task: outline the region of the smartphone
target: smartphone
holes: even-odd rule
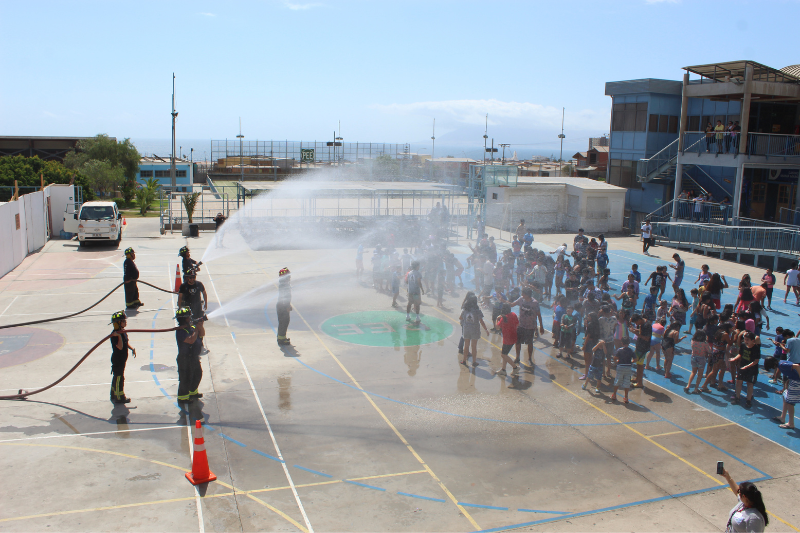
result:
[[[717,464],[717,473],[718,475],[722,475],[724,470],[724,465],[723,461],[718,461]]]

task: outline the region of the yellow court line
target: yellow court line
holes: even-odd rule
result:
[[[427,473],[427,470],[417,470],[419,471],[414,471],[380,475],[352,478],[347,479],[351,481],[359,481],[392,477],[400,476],[423,473]],[[295,485],[296,488],[303,488],[344,483],[344,480],[331,480],[329,481],[325,481],[312,483],[300,484]],[[258,493],[285,490],[292,488],[288,485],[286,486],[265,488],[261,489],[255,489],[241,492],[252,493]]]
[[[554,380],[551,380],[551,382],[583,402],[602,413],[624,427],[643,438],[665,452],[671,455],[693,469],[707,477],[722,487],[724,484],[710,474],[701,469],[679,455],[673,452],[631,426],[626,424],[603,409],[593,404]],[[435,309],[443,315],[455,322],[451,317],[437,309]],[[488,339],[487,342],[496,348],[500,348]]]
[[[473,518],[446,487],[438,477],[393,424],[367,393],[363,391],[363,388],[324,342],[295,306],[294,310],[309,329],[338,365],[352,381],[355,386],[362,390],[363,395],[385,422],[439,486],[448,497],[477,530],[482,529]]]
[[[124,453],[74,446],[57,445],[26,443],[0,443],[0,445],[58,448],[93,452],[119,456],[144,461],[185,472],[185,468],[155,460],[148,459]],[[277,514],[297,527],[305,533],[308,533],[307,529],[298,523],[285,513],[263,502],[258,501]],[[216,483],[231,490],[235,493],[241,492],[231,485],[217,479]],[[120,506],[111,506],[106,509],[114,509],[124,507],[125,505]],[[58,514],[66,514],[70,512],[62,512]]]
[[[373,407],[385,422],[439,486],[448,497],[476,529],[480,530],[481,528],[464,507],[459,504],[458,501],[438,477],[393,424],[367,393],[363,392],[363,388],[324,342],[314,329],[294,305],[293,309],[317,339],[338,365],[359,389],[362,389],[362,394]],[[259,265],[259,269],[270,279],[272,279],[268,273]],[[251,259],[258,264],[255,258],[250,254]],[[272,282],[275,285],[274,279]]]
[[[800,529],[799,529],[790,523],[781,518],[773,513],[769,511],[766,512],[772,517],[778,520],[784,524],[790,527],[796,531],[800,532]]]
[[[45,517],[59,516],[89,512],[112,510],[153,505],[187,501],[195,501],[195,496],[178,498],[119,505],[63,511],[22,516],[10,518],[1,518],[0,522],[4,522],[24,520]],[[235,492],[228,492],[219,494],[207,495],[203,498],[214,498],[232,496],[236,494]]]
[[[738,424],[732,422],[728,423],[702,427],[686,430],[676,431],[658,434],[648,436],[652,438],[672,435],[679,434],[683,434],[689,432],[693,432],[702,430],[711,429],[729,426]]]

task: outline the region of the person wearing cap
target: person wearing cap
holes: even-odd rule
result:
[[[137,281],[139,277],[139,271],[135,264],[135,253],[132,247],[128,247],[124,253],[126,258],[123,265],[123,275],[125,299],[126,309],[136,309],[144,304],[139,299],[139,294]]]
[[[198,391],[202,376],[202,367],[199,360],[200,346],[198,339],[198,330],[192,323],[192,311],[187,307],[180,307],[177,311],[175,317],[178,322],[178,327],[176,331],[176,339],[178,350],[177,360],[178,378],[178,385],[177,398],[178,404],[186,404],[204,396]]]
[[[112,348],[111,363],[111,370],[112,378],[110,394],[111,401],[116,404],[128,404],[131,400],[124,394],[124,373],[129,349],[136,358],[136,349],[129,345],[127,333],[124,330],[126,326],[126,316],[123,310],[113,314],[111,318],[111,323],[113,326],[113,331],[110,336],[110,340]]]
[[[208,349],[203,344],[205,333],[203,322],[206,318],[205,312],[207,308],[207,294],[203,284],[196,280],[196,274],[194,270],[189,270],[184,275],[184,281],[181,285],[178,292],[178,307],[188,307],[191,311],[195,323],[199,338],[202,354],[208,353]]]
[[[182,262],[181,271],[185,274],[190,270],[194,270],[196,273],[200,271],[200,265],[202,265],[202,262],[198,262],[191,258],[190,250],[186,245],[179,250],[179,254],[182,258]]]
[[[278,321],[277,341],[279,345],[290,345],[290,340],[286,335],[290,320],[290,312],[292,311],[291,300],[291,274],[288,268],[284,267],[279,271],[278,290],[278,300],[276,306]]]

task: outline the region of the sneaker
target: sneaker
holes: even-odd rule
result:
[[[600,392],[598,388],[595,388],[594,393],[599,394]]]
[[[751,408],[752,407],[752,403],[751,400],[747,399],[746,399],[745,403],[745,407],[747,408]]]
[[[579,376],[579,380],[586,380],[587,378],[586,374]]]
[[[496,375],[506,376],[506,371],[502,369],[496,371]]]
[[[122,398],[118,399],[112,399],[113,403],[118,404],[126,404],[131,402],[131,399],[127,397],[123,396]]]
[[[586,390],[587,386],[587,384],[585,381],[582,385],[581,389],[584,390]]]
[[[518,366],[517,368],[514,368],[511,373],[513,377],[519,375],[520,371]]]
[[[737,397],[732,397],[730,400],[730,404],[733,405],[735,405],[739,403],[739,398]]]

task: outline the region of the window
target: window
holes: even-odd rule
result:
[[[630,103],[626,104],[614,104],[612,107],[612,131],[646,131],[647,121],[647,103]]]
[[[597,154],[593,152],[592,152],[588,154],[589,164],[595,164],[597,161]]]
[[[785,204],[789,203],[789,185],[780,185],[779,188],[778,199],[778,203]]]
[[[144,179],[145,178],[152,178],[153,176],[153,171],[151,170],[141,170],[140,173],[140,177]]]
[[[690,116],[688,118],[687,131],[701,131],[700,120],[700,116]]]
[[[636,110],[635,131],[639,131],[643,132],[646,131],[647,115],[647,103],[636,103]]]
[[[176,170],[176,177],[183,178],[185,178],[187,175],[187,171],[185,170]]]
[[[753,188],[753,192],[752,201],[755,203],[764,203],[766,198],[766,184],[755,183]]]
[[[659,130],[657,130],[661,133],[665,133],[668,131],[668,127],[669,117],[666,115],[660,115],[659,118]]]
[[[636,161],[627,161],[615,159],[610,160],[609,180],[609,184],[627,188],[633,187],[636,183],[635,175],[636,165]]]
[[[155,173],[155,177],[157,178],[161,178],[170,177],[168,169],[167,171],[161,170],[156,170]]]
[[[668,133],[672,134],[676,134],[678,133],[679,121],[679,117],[675,116],[670,116],[669,119]]]
[[[497,200],[498,198],[497,193],[492,193],[492,198],[493,200]]]
[[[657,132],[658,130],[658,115],[656,114],[650,114],[649,117],[649,126],[648,130],[651,132]]]

